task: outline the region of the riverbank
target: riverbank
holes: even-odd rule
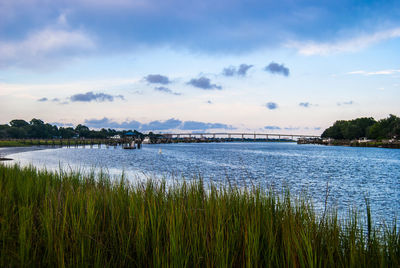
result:
[[[400,141],[368,141],[346,140],[332,140],[312,139],[302,139],[297,141],[298,144],[313,144],[331,146],[339,146],[360,147],[372,147],[381,148],[400,149]]]
[[[199,180],[177,184],[169,187],[164,183],[150,180],[144,183],[130,184],[122,178],[118,181],[111,181],[107,174],[55,173],[32,168],[0,165],[0,266],[103,266],[153,266],[260,267],[310,267],[314,266],[331,267],[396,267],[400,265],[400,237],[396,227],[381,229],[374,228],[367,205],[367,216],[365,220],[354,212],[344,221],[338,218],[334,210],[327,209],[322,216],[315,213],[311,202],[302,198],[294,199],[288,194],[277,195],[270,191],[266,192],[259,188],[243,189],[232,187],[218,188],[206,186]],[[363,230],[362,223],[366,223],[367,229]]]
[[[52,148],[52,147],[47,148],[45,147],[30,146],[28,147],[0,147],[0,161],[9,161],[14,159],[6,157],[7,156],[13,154],[25,152],[40,150]]]

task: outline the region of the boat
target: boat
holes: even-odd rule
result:
[[[128,144],[124,144],[123,147],[123,149],[136,149],[135,142],[136,141],[132,141],[129,145],[129,142]]]

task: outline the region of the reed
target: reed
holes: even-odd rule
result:
[[[311,202],[302,197],[293,199],[288,192],[281,194],[263,190],[259,187],[241,188],[231,186],[219,187],[204,184],[200,179],[173,184],[151,180],[134,184],[128,183],[124,177],[112,179],[105,173],[54,172],[29,167],[9,166],[0,163],[0,267],[50,266],[55,267],[119,266],[142,267],[154,266],[191,267],[343,267],[400,267],[400,237],[396,223],[378,230],[372,223],[368,202],[367,231],[363,230],[364,222],[357,212],[350,212],[346,220],[340,220],[334,210],[328,208],[322,217],[313,210]]]

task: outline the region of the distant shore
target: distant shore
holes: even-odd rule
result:
[[[330,146],[339,146],[360,147],[370,147],[381,148],[400,149],[400,141],[397,140],[393,141],[386,140],[382,141],[377,141],[373,140],[369,141],[347,140],[332,140],[312,139],[304,139],[296,141],[299,144],[314,144]]]

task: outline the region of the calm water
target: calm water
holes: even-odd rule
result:
[[[29,163],[50,169],[68,168],[89,170],[93,167],[107,169],[110,174],[117,175],[124,171],[132,181],[138,179],[137,175],[180,179],[184,176],[189,178],[199,174],[207,181],[225,184],[229,181],[240,186],[249,185],[261,185],[266,188],[273,187],[279,192],[284,187],[288,187],[292,193],[298,195],[305,192],[312,198],[317,209],[321,209],[324,205],[327,187],[329,187],[329,204],[338,208],[340,214],[345,215],[351,207],[365,211],[365,197],[370,198],[372,211],[376,222],[380,223],[384,222],[389,223],[395,217],[400,217],[400,150],[372,148],[330,147],[314,145],[299,145],[292,143],[213,143],[209,144],[178,144],[144,145],[142,150],[128,150],[101,147],[71,148],[52,149],[15,154],[10,156],[24,165]]]

